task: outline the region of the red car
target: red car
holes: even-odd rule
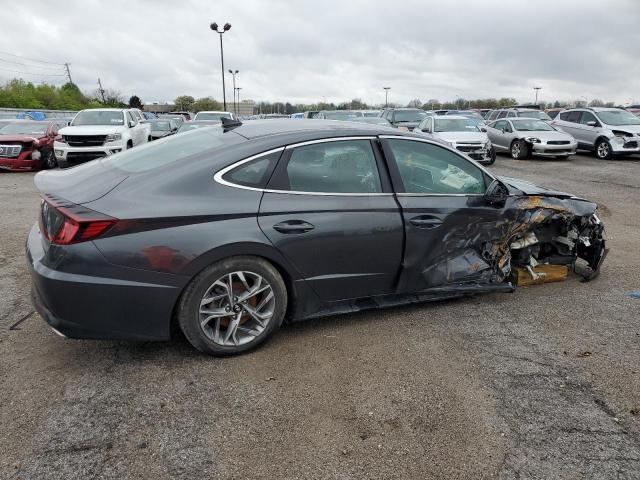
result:
[[[46,168],[54,168],[57,164],[53,148],[53,143],[59,129],[54,122],[46,121],[23,121],[5,125],[0,128],[0,169],[14,171],[31,171]]]

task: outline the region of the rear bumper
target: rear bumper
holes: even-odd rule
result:
[[[32,281],[32,300],[35,308],[45,321],[58,333],[70,338],[150,341],[155,340],[167,340],[170,336],[170,324],[173,308],[181,291],[180,286],[143,282],[119,278],[70,273],[48,267],[43,262],[45,255],[38,227],[34,225],[27,240],[26,254]],[[128,270],[111,266],[101,256],[93,244],[86,242],[82,248],[98,253],[95,257],[84,259],[75,258],[75,262],[82,261],[84,270],[90,271],[92,263],[104,262],[104,266],[96,263],[96,271],[100,271],[106,264],[113,272]]]

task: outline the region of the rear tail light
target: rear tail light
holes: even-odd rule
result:
[[[96,239],[117,223],[117,219],[90,209],[53,196],[47,196],[41,201],[40,228],[42,233],[52,244],[67,245]]]

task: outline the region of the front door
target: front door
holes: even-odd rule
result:
[[[406,241],[403,263],[404,267],[398,287],[398,293],[423,291],[429,288],[463,284],[488,284],[501,282],[503,274],[500,269],[505,263],[504,252],[496,252],[495,246],[508,230],[511,222],[505,219],[503,207],[490,206],[484,199],[486,187],[491,179],[486,172],[456,152],[431,142],[408,138],[390,137],[382,141],[404,220]]]
[[[333,139],[307,143],[287,148],[280,160],[263,196],[258,219],[260,227],[268,238],[291,262],[298,270],[300,274],[323,300],[331,301],[389,293],[393,292],[402,260],[403,244],[403,223],[377,144],[370,138],[355,138]]]

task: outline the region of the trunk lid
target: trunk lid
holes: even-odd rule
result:
[[[129,177],[126,172],[104,166],[99,159],[65,170],[58,170],[42,171],[35,176],[34,182],[40,193],[56,196],[77,204],[82,204],[96,200],[104,196]]]

